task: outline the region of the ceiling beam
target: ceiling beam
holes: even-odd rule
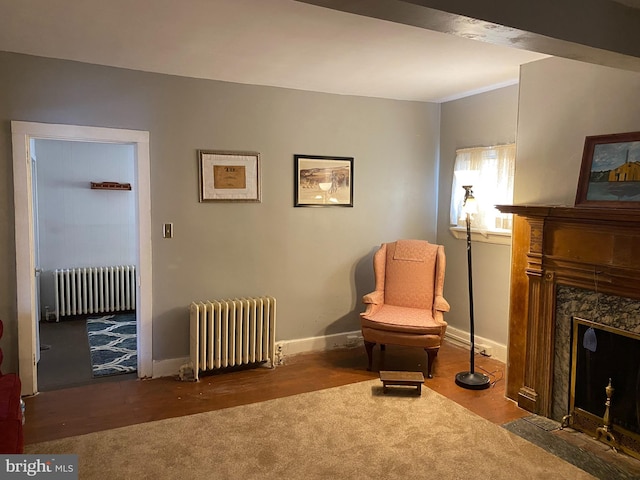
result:
[[[517,48],[607,66],[640,72],[640,43],[637,39],[640,31],[640,10],[609,0],[538,0],[531,2],[507,0],[296,0],[300,2],[427,29],[494,44]]]

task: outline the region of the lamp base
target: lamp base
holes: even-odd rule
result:
[[[489,377],[481,373],[467,371],[456,374],[455,383],[459,386],[463,388],[475,390],[482,390],[490,387],[490,381]]]

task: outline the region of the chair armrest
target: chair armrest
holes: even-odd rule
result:
[[[363,296],[362,300],[364,304],[372,304],[376,305],[385,303],[384,302],[384,292],[380,290],[376,290],[376,291],[370,293]]]
[[[450,306],[443,296],[439,295],[435,297],[434,304],[434,310],[443,312],[447,312],[450,310]]]

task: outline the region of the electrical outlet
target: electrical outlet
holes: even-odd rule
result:
[[[491,357],[493,353],[493,348],[489,346],[480,346],[476,348],[476,351],[483,356],[487,357]]]
[[[163,226],[163,238],[173,238],[173,224],[171,223],[165,223]]]

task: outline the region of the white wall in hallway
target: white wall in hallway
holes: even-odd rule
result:
[[[44,271],[41,276],[41,307],[49,306],[52,312],[54,303],[53,284],[53,271],[57,268],[66,268],[134,264],[136,259],[135,216],[135,196],[132,190],[91,190],[90,182],[112,181],[131,184],[135,188],[134,163],[134,149],[132,145],[90,143],[40,139],[35,141],[35,154],[37,166],[37,177],[40,268]]]

